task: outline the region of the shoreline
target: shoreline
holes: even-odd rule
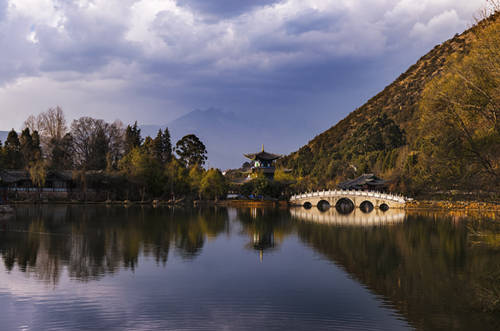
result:
[[[124,206],[139,205],[166,206],[187,206],[191,205],[196,207],[201,206],[225,206],[232,207],[275,208],[285,208],[293,206],[287,201],[280,201],[234,200],[204,201],[194,200],[196,201],[167,201],[159,200],[137,201],[81,201],[73,200],[69,201],[61,200],[53,200],[49,201],[9,201],[7,205],[15,206],[18,205],[46,205],[55,204],[78,205],[120,205]],[[429,200],[414,200],[408,202],[404,208],[406,210],[451,210],[500,212],[500,203],[477,201],[459,201]]]
[[[500,202],[498,203],[479,201],[455,201],[433,200],[415,200],[406,203],[405,210],[447,210],[454,211],[452,210],[471,211],[500,212]]]

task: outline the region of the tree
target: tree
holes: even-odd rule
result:
[[[4,151],[2,142],[0,139],[0,169],[3,169],[4,167]]]
[[[204,176],[204,170],[202,167],[198,166],[193,166],[189,171],[188,178],[189,176],[189,182],[191,189],[192,194],[196,195],[200,198],[201,190],[201,183]]]
[[[39,133],[41,141],[46,153],[49,155],[51,154],[51,148],[50,141],[60,141],[67,132],[66,119],[63,111],[61,107],[57,106],[54,108],[50,108],[46,111],[41,113],[36,116],[30,115],[24,123],[24,128],[29,128],[31,132],[37,131]]]
[[[36,160],[38,161],[31,162],[29,166],[28,165],[28,170],[32,183],[38,187],[40,191],[45,184],[47,172],[46,174],[46,165],[44,161],[42,160]]]
[[[22,155],[20,149],[20,143],[18,135],[13,128],[9,133],[4,145],[4,159],[5,167],[9,169],[18,169],[22,168]]]
[[[188,180],[188,176],[186,168],[175,158],[172,159],[165,167],[164,173],[165,177],[165,185],[164,191],[169,192],[171,197],[175,200],[175,196],[178,194],[184,194],[189,192],[190,186]]]
[[[207,199],[216,200],[224,198],[227,194],[227,183],[225,178],[222,174],[219,169],[210,168],[205,174],[201,181],[200,190],[203,197]]]
[[[50,139],[55,138],[59,140],[64,136],[67,131],[66,121],[64,113],[61,107],[57,106],[55,108],[51,108],[45,112],[40,114],[41,118],[41,123],[42,135],[46,136]]]
[[[177,142],[175,151],[180,158],[182,162],[186,164],[189,167],[196,165],[203,166],[207,159],[206,155],[207,151],[205,146],[199,139],[195,134],[191,134],[185,136]]]
[[[108,149],[108,159],[107,170],[116,170],[118,167],[118,163],[121,158],[124,154],[124,134],[125,134],[122,121],[117,120],[108,126],[108,140],[109,144]]]
[[[129,153],[133,148],[141,146],[142,142],[141,134],[141,130],[138,126],[136,120],[133,126],[128,125],[125,131],[124,146],[125,150],[125,154]]]
[[[83,117],[77,120],[74,120],[71,126],[71,135],[73,140],[74,154],[74,162],[77,167],[81,169],[94,170],[99,170],[106,169],[107,165],[107,158],[110,147],[110,125],[100,119],[95,119],[88,117]]]
[[[73,168],[73,139],[70,133],[67,133],[59,142],[55,139],[51,140],[52,150],[52,154],[50,158],[51,162],[50,166],[52,169],[63,170],[69,170]]]
[[[33,160],[38,160],[42,158],[41,140],[38,131],[37,132],[36,130],[32,132],[32,146],[33,146],[32,150],[33,156]]]
[[[252,193],[256,196],[265,196],[270,195],[271,191],[271,181],[261,174],[258,174],[260,175],[251,181],[253,185],[253,189]]]
[[[25,128],[22,132],[19,140],[20,144],[20,150],[22,157],[24,166],[28,166],[29,164],[33,159],[33,140],[29,128]]]
[[[141,148],[136,147],[121,159],[119,164],[121,171],[127,175],[139,188],[141,199],[144,201],[146,194],[157,195],[161,194],[163,179],[162,180],[163,173],[162,168],[154,157]]]
[[[160,163],[161,161],[156,158],[154,147],[154,143],[153,139],[149,136],[147,136],[144,140],[144,141],[141,147],[144,151],[145,152],[153,157],[155,157]]]
[[[170,138],[170,134],[168,128],[165,128],[165,131],[159,130],[156,137],[153,141],[153,152],[156,159],[160,162],[164,164],[170,161],[172,156],[172,147]]]
[[[162,136],[162,157],[164,162],[169,162],[172,158],[172,149],[171,136],[168,128],[165,128],[165,129]]]
[[[92,137],[91,135],[89,150],[89,158],[85,169],[96,170],[101,170],[106,169],[107,165],[107,157],[109,149],[109,139],[107,134],[108,124],[101,120],[94,120],[94,131]]]
[[[90,155],[90,146],[93,133],[93,126],[94,120],[89,117],[82,117],[77,120],[74,120],[71,125],[71,136],[73,137],[74,155],[74,161],[76,166],[81,169],[86,167],[89,161]]]

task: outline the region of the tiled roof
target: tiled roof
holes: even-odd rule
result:
[[[248,154],[244,154],[244,156],[252,160],[254,160],[258,159],[270,161],[278,159],[282,157],[282,155],[275,154],[264,152],[266,151],[262,151],[258,153]]]
[[[366,185],[374,187],[378,187],[386,185],[387,181],[384,180],[380,178],[373,174],[363,174],[363,175],[355,179],[344,182],[339,184],[338,187],[342,189],[359,189]]]

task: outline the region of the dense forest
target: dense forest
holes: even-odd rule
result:
[[[297,190],[333,187],[342,181],[371,171],[391,181],[390,190],[420,196],[431,194],[480,195],[498,198],[500,191],[500,7],[496,6],[493,14],[477,22],[472,28],[437,46],[382,91],[333,127],[319,135],[297,151],[281,160],[281,166],[293,170],[293,175],[298,179]]]
[[[157,198],[174,199],[187,196],[195,198],[217,199],[225,196],[227,191],[227,183],[221,172],[217,169],[204,170],[203,166],[207,158],[205,145],[198,137],[192,134],[186,135],[173,146],[168,128],[158,131],[156,137],[141,138],[141,131],[136,124],[125,126],[119,120],[109,124],[103,120],[85,117],[74,120],[68,129],[64,113],[59,106],[43,112],[36,116],[32,115],[25,121],[20,135],[14,130],[10,131],[5,143],[0,142],[0,169],[28,171],[31,181],[36,185],[43,188],[48,172],[72,171],[73,180],[84,190],[88,187],[97,188],[112,193],[116,199],[145,199]]]

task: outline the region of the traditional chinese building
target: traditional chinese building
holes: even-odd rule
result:
[[[387,188],[387,181],[380,178],[373,174],[363,174],[363,175],[355,179],[344,182],[339,184],[338,187],[345,190],[364,190],[385,191]]]
[[[266,177],[270,179],[274,179],[275,167],[275,161],[283,156],[270,153],[264,151],[264,146],[262,146],[262,151],[258,153],[248,154],[244,154],[245,157],[251,160],[251,167],[248,172],[250,176],[256,173],[263,173]]]

